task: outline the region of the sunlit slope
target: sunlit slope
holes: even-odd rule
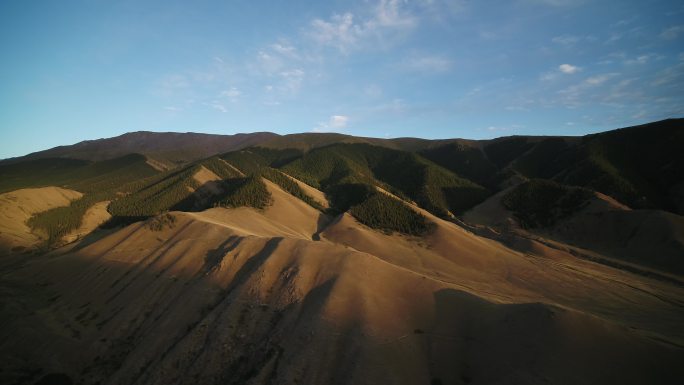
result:
[[[680,275],[684,272],[684,217],[661,210],[633,210],[610,197],[584,188],[569,186],[546,180],[531,180],[497,194],[463,215],[466,222],[487,227],[504,235],[511,232],[529,234],[579,247],[588,253],[602,255],[617,260],[671,274]]]
[[[435,217],[428,217],[438,228],[425,239],[380,233],[364,226],[345,213],[329,225],[321,220],[321,213],[271,183],[265,182],[274,201],[267,209],[216,209],[193,213],[171,212],[175,219],[155,232],[148,222],[135,223],[75,251],[36,260],[2,278],[8,303],[25,302],[28,281],[44,283],[27,307],[7,307],[13,316],[4,319],[0,351],[14,374],[22,367],[65,373],[79,383],[128,384],[201,383],[338,383],[342,384],[429,383],[633,383],[666,382],[683,374],[678,364],[682,358],[682,289],[540,248],[535,254],[521,254]],[[321,241],[311,240],[318,231]]]
[[[83,195],[77,191],[54,187],[45,187],[43,188],[22,189],[11,192],[0,194],[0,254],[4,255],[13,252],[18,253],[31,248],[39,244],[41,237],[37,234],[33,234],[26,223],[35,214],[49,210],[56,207],[68,206],[74,200],[79,198]]]

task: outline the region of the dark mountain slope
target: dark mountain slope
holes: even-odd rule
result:
[[[590,135],[579,138],[567,137],[527,137],[519,136],[483,141],[475,145],[453,143],[421,150],[419,154],[448,169],[494,190],[502,189],[510,177],[551,179],[564,184],[586,187],[608,195],[633,208],[656,208],[684,214],[684,150],[684,119],[671,119],[662,121]]]
[[[131,153],[140,153],[170,164],[182,164],[209,157],[219,153],[230,151],[254,145],[278,136],[277,134],[265,132],[229,135],[219,135],[195,133],[175,133],[171,132],[163,133],[141,131],[124,134],[117,137],[85,141],[73,145],[56,147],[51,149],[30,154],[23,157],[5,160],[6,163],[14,163],[22,161],[46,158],[66,158],[90,160],[105,160]]]
[[[446,217],[450,211],[459,212],[474,205],[485,199],[488,194],[486,189],[439,166],[414,153],[396,150],[365,144],[337,144],[313,150],[283,167],[284,171],[313,186],[328,192],[333,186],[358,183],[376,185],[387,189],[397,195],[414,201],[431,212]]]

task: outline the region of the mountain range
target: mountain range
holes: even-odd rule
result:
[[[0,161],[0,324],[0,383],[159,384],[176,383],[483,384],[673,383],[684,374],[684,175],[684,119],[671,119],[579,137],[551,136],[512,136],[488,140],[399,138],[383,139],[324,133],[281,135],[265,132],[232,135],[138,132],[77,143]]]

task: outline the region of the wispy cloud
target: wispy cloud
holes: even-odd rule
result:
[[[402,67],[406,70],[430,74],[450,71],[453,65],[453,61],[443,56],[431,55],[427,55],[423,56],[413,56],[404,61]]]
[[[239,99],[242,94],[236,87],[230,87],[232,88],[222,91],[221,90],[220,96],[229,100],[234,103],[235,102]]]
[[[555,7],[568,7],[577,6],[582,4],[586,2],[586,0],[527,0],[527,2],[532,3]]]
[[[312,132],[324,132],[331,131],[340,130],[344,129],[347,125],[350,117],[343,115],[333,115],[325,122],[320,122],[317,126],[312,129]]]
[[[582,38],[578,36],[566,35],[560,35],[562,36],[557,36],[553,38],[552,37],[552,42],[558,44],[568,46],[574,45],[579,42]]]
[[[680,35],[684,33],[684,25],[678,25],[676,26],[672,26],[666,29],[661,32],[660,37],[667,40],[672,40],[677,39]]]
[[[620,75],[617,73],[606,73],[588,77],[581,82],[570,86],[558,91],[558,95],[560,96],[560,103],[566,107],[571,108],[575,108],[587,102],[595,102],[597,98],[602,99],[601,94],[596,94],[588,95],[589,92],[605,83],[609,80]]]
[[[344,53],[357,48],[370,39],[377,43],[377,40],[383,41],[391,35],[395,35],[399,32],[413,29],[418,21],[417,17],[403,7],[404,2],[399,0],[380,0],[374,8],[370,16],[364,19],[356,17],[351,11],[340,14],[335,14],[327,20],[316,18],[310,23],[310,29],[307,34],[320,45],[333,47]]]
[[[205,103],[205,104],[212,108],[221,112],[224,113],[228,112],[228,108],[225,105],[218,101],[211,101],[213,102]]]

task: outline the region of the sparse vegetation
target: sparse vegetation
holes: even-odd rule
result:
[[[159,232],[166,228],[172,228],[175,226],[176,218],[175,216],[169,213],[163,213],[153,217],[147,220],[146,224],[149,229],[153,231]]]

